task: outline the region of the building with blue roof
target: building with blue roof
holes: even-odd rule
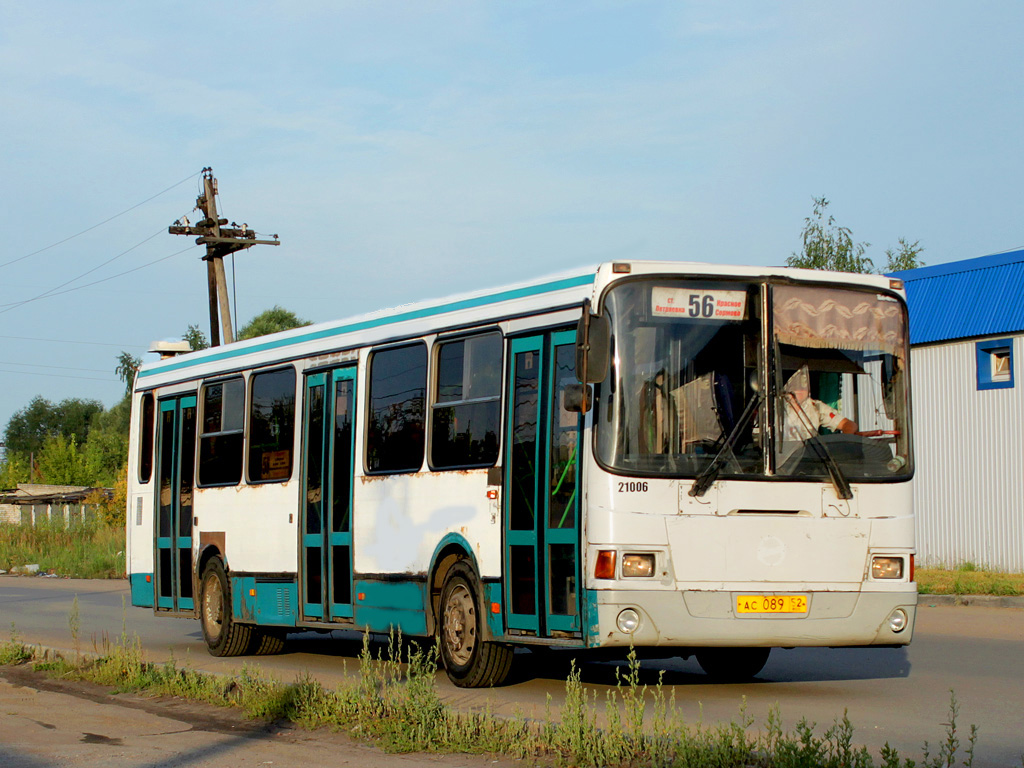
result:
[[[953,566],[966,562],[1005,571],[1024,572],[1024,395],[1015,366],[1024,350],[1024,255],[1024,249],[895,273],[905,284],[910,316],[911,365],[916,475],[915,496],[919,564]]]

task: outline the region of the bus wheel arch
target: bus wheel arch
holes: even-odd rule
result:
[[[474,574],[478,573],[475,561],[469,553],[469,546],[463,539],[456,537],[444,537],[433,558],[433,564],[427,581],[428,603],[426,614],[428,634],[435,635],[441,618],[441,599],[443,587],[451,569],[460,563],[464,563]]]
[[[510,675],[514,653],[512,646],[485,639],[486,621],[482,607],[482,584],[467,558],[458,561],[445,572],[440,599],[440,609],[437,616],[435,634],[439,643],[440,656],[449,677],[456,686],[468,688],[489,687],[503,684]]]

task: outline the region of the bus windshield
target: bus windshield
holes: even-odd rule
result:
[[[761,345],[760,288],[756,283],[661,279],[624,282],[610,290],[603,305],[612,323],[613,367],[604,385],[595,418],[598,452],[601,461],[611,468],[625,473],[693,476],[705,470],[721,450],[727,453],[719,471],[720,475],[758,473],[765,469],[762,441],[753,419],[748,418],[734,438],[727,441],[752,398],[758,398],[758,374]]]
[[[594,418],[598,459],[614,472],[643,475],[743,477],[770,475],[795,479],[893,480],[907,477],[911,471],[906,374],[906,316],[897,298],[855,288],[781,285],[763,286],[759,283],[660,278],[624,281],[609,291],[603,304],[612,324],[613,366],[602,386]],[[763,323],[762,306],[770,306],[769,323]],[[761,329],[769,327],[767,344]]]
[[[832,460],[849,480],[902,478],[910,474],[910,453],[906,367],[906,319],[901,303],[891,296],[860,290],[802,286],[774,286],[772,292],[772,361],[775,379],[774,417],[775,421],[774,460],[777,475],[797,477],[826,477]]]

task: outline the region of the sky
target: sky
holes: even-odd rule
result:
[[[276,304],[316,322],[626,258],[779,266],[800,247],[800,231],[816,197],[827,196],[830,212],[880,266],[901,237],[920,242],[929,265],[1023,247],[1021,127],[1024,123],[1024,4],[1017,2],[661,2],[300,0],[235,3],[0,0],[0,229],[0,429],[34,397],[96,399],[109,408],[125,394],[115,369],[121,351],[146,359],[153,340],[181,338],[191,324],[210,332],[204,250],[166,228],[195,207],[202,167],[213,167],[222,215],[282,241],[280,247],[256,246],[226,261],[237,326]]]

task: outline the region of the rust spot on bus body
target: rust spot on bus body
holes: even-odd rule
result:
[[[446,470],[443,472],[424,472],[389,474],[366,474],[358,476],[361,483],[365,485],[397,477],[414,478],[418,478],[432,476],[449,475],[464,476],[483,475],[488,472],[488,468],[470,468],[468,469],[460,469]]]

